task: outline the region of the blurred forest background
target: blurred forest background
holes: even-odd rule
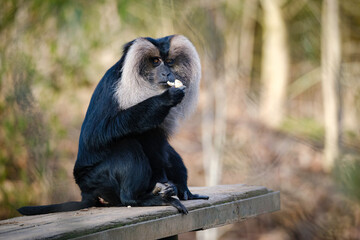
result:
[[[360,0],[234,0],[203,1],[145,0],[103,0],[99,1],[41,0],[2,0],[0,11],[0,219],[17,216],[16,207],[32,204],[45,204],[80,199],[80,194],[71,174],[76,157],[80,128],[93,90],[105,72],[120,58],[123,44],[139,36],[160,37],[176,33],[185,35],[194,43],[200,55],[203,71],[198,111],[180,130],[172,140],[174,146],[183,157],[189,171],[189,186],[241,183],[264,186],[281,191],[282,211],[221,228],[211,235],[221,239],[360,239]],[[195,233],[180,235],[180,239],[194,239]]]

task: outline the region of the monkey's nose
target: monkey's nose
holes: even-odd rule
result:
[[[172,75],[171,71],[170,73],[165,73],[165,75],[163,75],[166,79],[167,81],[174,82],[175,81],[175,77],[173,73]]]

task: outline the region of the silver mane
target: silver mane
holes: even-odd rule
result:
[[[185,96],[181,103],[172,108],[162,124],[162,128],[170,135],[175,132],[179,122],[189,116],[196,109],[201,73],[200,59],[196,50],[192,43],[185,37],[181,35],[175,35],[170,41],[169,57],[174,58],[180,54],[186,57],[187,63],[178,63],[173,67],[173,71],[180,75],[186,86]],[[150,42],[144,38],[137,38],[130,47],[127,53],[122,69],[122,76],[117,83],[114,96],[119,105],[119,109],[126,109],[139,103],[149,98],[163,93],[165,89],[155,84],[152,84],[144,79],[140,74],[139,67],[144,56],[159,56],[159,50]]]

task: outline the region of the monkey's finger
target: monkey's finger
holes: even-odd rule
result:
[[[186,208],[179,200],[175,198],[170,197],[165,199],[181,213],[186,214],[188,214],[188,210]]]
[[[185,85],[180,86],[182,87],[177,87],[177,88],[182,90],[185,91],[186,87]]]
[[[188,215],[188,210],[187,209],[183,204],[179,203],[179,204],[175,206],[178,210],[179,212],[186,215],[187,213]]]

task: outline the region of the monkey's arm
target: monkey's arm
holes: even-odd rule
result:
[[[180,155],[169,145],[168,146],[169,161],[171,165],[171,166],[166,169],[166,172],[169,179],[170,180],[176,185],[178,192],[178,196],[180,200],[205,199],[208,199],[209,197],[204,195],[194,194],[192,194],[188,188],[187,183],[187,170],[184,164]]]
[[[145,100],[125,110],[117,110],[116,106],[110,109],[104,113],[93,114],[89,113],[89,119],[84,125],[82,131],[82,141],[88,149],[97,149],[105,147],[113,141],[132,134],[139,134],[157,127],[162,123],[172,107],[180,103],[184,96],[184,91],[180,89],[170,88],[163,93]],[[107,106],[102,106],[102,108],[107,108]],[[90,118],[95,115],[95,119]]]

